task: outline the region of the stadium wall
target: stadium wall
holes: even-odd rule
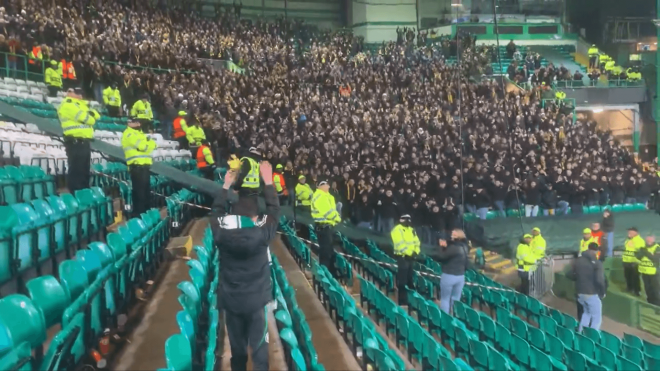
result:
[[[417,29],[417,5],[415,0],[353,0],[351,6],[351,25],[355,34],[364,37],[366,43],[380,43],[384,41],[395,41],[397,36],[396,31],[397,27],[412,27]]]
[[[283,16],[290,18],[302,19],[309,23],[316,24],[322,28],[336,28],[342,26],[342,0],[242,0],[241,17],[254,18],[260,17],[269,18],[275,18]],[[203,9],[206,14],[214,14],[215,6],[219,5],[226,9],[233,9],[234,0],[206,0]]]

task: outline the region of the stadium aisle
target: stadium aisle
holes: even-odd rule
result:
[[[655,344],[659,339],[652,334],[645,331],[625,325],[625,324],[617,322],[603,315],[603,321],[601,327],[601,329],[609,332],[621,338],[623,338],[624,333],[634,335]],[[551,295],[546,295],[541,301],[550,307],[572,315],[576,315],[576,303],[568,300]]]
[[[323,364],[326,370],[359,370],[360,366],[357,362],[350,349],[336,328],[332,320],[317,297],[306,276],[301,270],[278,236],[271,244],[271,253],[276,256],[285,272],[290,285],[295,289],[298,303],[306,318],[313,335],[313,343],[319,358],[319,363]]]
[[[150,296],[143,311],[142,315],[134,320],[140,322],[134,326],[133,332],[127,336],[129,341],[115,359],[115,363],[108,368],[112,370],[154,370],[166,367],[165,360],[165,350],[163,345],[170,336],[180,331],[175,319],[177,313],[181,307],[178,301],[179,291],[177,285],[181,282],[189,279],[188,270],[185,259],[176,259],[163,268],[164,275],[154,291]],[[207,218],[191,221],[189,232],[181,234],[193,236],[193,244],[200,244],[207,224]]]

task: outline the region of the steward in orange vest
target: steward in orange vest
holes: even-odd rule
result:
[[[213,180],[213,176],[215,168],[215,164],[212,152],[207,141],[204,141],[198,149],[196,155],[197,167],[203,174],[206,179]]]
[[[179,149],[189,149],[189,145],[188,141],[186,137],[188,129],[188,126],[186,120],[187,112],[183,111],[178,111],[178,116],[174,119],[173,124],[173,139],[179,142]]]

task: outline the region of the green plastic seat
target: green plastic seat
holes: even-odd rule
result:
[[[601,338],[600,331],[589,327],[585,327],[584,329],[583,327],[583,335],[590,339],[591,340],[596,344],[601,344]]]
[[[636,363],[629,360],[624,357],[618,356],[617,359],[617,370],[624,371],[640,371],[644,370],[641,366]]]
[[[0,325],[4,326],[9,334],[14,346],[15,346],[27,341],[33,349],[42,344],[46,339],[46,327],[43,316],[41,312],[28,297],[18,294],[12,294],[0,300]]]
[[[623,342],[623,343],[635,348],[639,349],[643,349],[644,345],[643,341],[638,337],[634,335],[626,333],[624,333]]]
[[[606,348],[601,345],[597,344],[596,347],[596,357],[595,359],[598,363],[611,370],[616,370],[617,364],[617,355],[611,350]]]
[[[4,352],[0,353],[0,369],[3,370],[32,371],[33,370],[31,362],[32,356],[30,344],[25,342],[14,348],[8,349]]]
[[[635,209],[633,204],[623,204],[623,210],[621,211],[631,212],[629,211],[634,211]]]
[[[643,347],[644,353],[648,356],[658,359],[660,359],[660,345],[652,343],[646,340],[643,340]]]
[[[102,268],[101,258],[99,256],[96,252],[89,250],[79,250],[76,254],[76,260],[82,264],[84,268],[87,273],[89,282],[93,282],[95,280]]]
[[[617,355],[621,354],[622,345],[622,341],[619,337],[601,329],[600,333],[601,337],[601,345],[606,348],[612,351]]]
[[[12,179],[4,168],[0,168],[0,204],[12,205],[19,202],[18,183],[13,179]]]
[[[642,350],[636,347],[631,346],[624,342],[622,352],[623,357],[632,362],[640,366],[643,366],[644,356]]]
[[[569,370],[587,370],[587,362],[585,356],[580,353],[571,349],[567,348],[565,349],[566,359],[566,363]]]
[[[83,239],[88,238],[88,230],[87,226],[82,225],[83,221],[82,216],[77,213],[83,212],[76,198],[72,195],[68,193],[64,193],[60,195],[61,200],[66,204],[69,217],[69,233],[71,237],[71,243],[79,243]]]
[[[619,212],[623,211],[623,206],[619,204],[614,204],[616,205],[612,205],[612,212],[616,213]]]
[[[176,313],[176,321],[179,328],[180,333],[185,339],[187,343],[193,354],[195,354],[196,350],[196,327],[192,317],[187,311],[183,310]]]
[[[88,245],[89,250],[95,252],[99,258],[99,261],[101,265],[101,268],[107,267],[109,265],[115,263],[115,258],[112,250],[109,246],[104,243],[100,242],[93,242]]]
[[[513,350],[511,353],[512,359],[522,368],[527,370],[530,366],[530,348],[529,343],[522,338],[516,335],[512,335],[511,342],[511,349]]]
[[[60,282],[64,291],[68,298],[69,302],[75,301],[84,291],[89,285],[89,281],[87,272],[82,264],[76,260],[66,260],[59,265],[59,272]]]
[[[498,212],[491,210],[489,210],[486,215],[486,219],[489,220],[491,220],[497,218],[499,216]]]
[[[546,338],[546,346],[545,348],[550,356],[560,361],[563,360],[564,355],[564,351],[567,346],[557,337],[546,333],[545,340]]]
[[[489,350],[487,344],[476,339],[469,339],[470,358],[471,362],[470,363],[474,365],[479,369],[489,369]]]
[[[542,350],[545,350],[546,343],[545,334],[542,330],[532,326],[528,326],[528,337],[527,339],[532,346]]]
[[[589,213],[600,213],[601,211],[601,207],[598,205],[592,205],[594,206],[589,206]]]
[[[539,317],[539,325],[541,330],[546,333],[551,335],[556,336],[557,328],[558,325],[556,321],[550,317],[545,315],[543,315]]]
[[[165,357],[168,369],[174,371],[184,371],[192,369],[192,352],[189,341],[184,335],[177,334],[171,336],[166,340],[165,347]]]
[[[41,276],[28,281],[26,285],[26,290],[33,303],[42,313],[46,328],[61,322],[64,311],[71,302],[65,291],[58,281],[52,276]]]

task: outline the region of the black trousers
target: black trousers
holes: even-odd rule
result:
[[[199,169],[202,173],[205,179],[212,180],[213,182],[214,178],[214,167],[208,166],[207,167],[199,168]]]
[[[189,149],[189,143],[186,137],[185,136],[174,139],[179,143],[179,149],[181,150],[185,150]],[[194,153],[192,155],[194,159],[196,157],[196,153]]]
[[[624,275],[626,282],[626,286],[627,290],[637,295],[641,294],[641,287],[640,276],[638,270],[638,264],[634,263],[627,263],[623,262],[624,271]]]
[[[84,189],[90,187],[91,153],[91,140],[85,139],[78,139],[70,137],[65,137],[64,140],[65,150],[68,160],[68,170],[67,183],[69,191],[73,194],[78,190]]]
[[[60,90],[60,88],[55,86],[49,86],[47,87],[48,91],[48,96],[51,97],[57,97],[57,95]]]
[[[120,115],[120,107],[116,106],[107,106],[108,116],[113,117],[119,117]]]
[[[268,347],[269,343],[267,317],[266,307],[250,313],[237,313],[225,311],[226,326],[231,349],[231,370],[236,371],[247,370],[248,355],[247,350],[249,344],[252,351],[252,370],[265,371],[269,371],[269,356]]]
[[[325,266],[332,275],[333,277],[337,278],[335,266],[335,252],[333,244],[334,227],[328,225],[318,224],[316,226],[316,231],[319,247],[319,260],[320,264]]]
[[[582,304],[578,301],[578,297],[576,292],[575,301],[576,299],[577,311],[577,317],[576,317],[579,324],[581,322],[581,318],[584,312],[584,308]]]
[[[413,278],[414,274],[414,257],[397,255],[395,257],[397,264],[396,284],[398,293],[398,301],[399,305],[408,305],[407,294],[406,286],[412,290],[414,286],[414,282]]]
[[[133,203],[132,210],[132,214],[134,217],[138,217],[143,213],[149,210],[151,197],[150,190],[150,165],[135,165],[133,166],[129,166],[129,170],[132,184],[132,199]]]
[[[651,304],[660,306],[660,283],[658,275],[641,274],[644,285],[648,303]]]
[[[530,272],[528,271],[524,271],[518,270],[518,274],[521,281],[520,292],[526,295],[529,295],[530,289]]]

